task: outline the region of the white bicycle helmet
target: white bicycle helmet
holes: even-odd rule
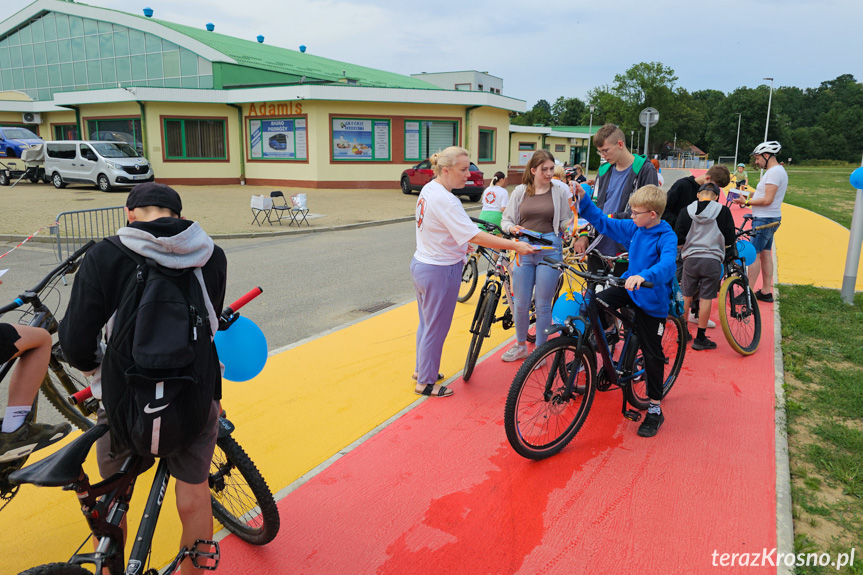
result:
[[[781,144],[777,141],[765,141],[757,146],[750,155],[752,156],[759,155],[767,153],[775,155],[781,150]]]

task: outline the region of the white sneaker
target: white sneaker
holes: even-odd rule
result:
[[[522,346],[515,344],[508,350],[504,353],[502,357],[502,361],[507,362],[513,362],[528,357],[529,353],[526,346]]]
[[[698,324],[698,318],[691,311],[689,312],[688,321],[689,323]],[[711,320],[708,320],[707,327],[708,328],[715,328],[716,326],[715,322]]]

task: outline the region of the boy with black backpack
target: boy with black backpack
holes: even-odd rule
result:
[[[128,195],[125,209],[129,225],[88,251],[77,274],[65,318],[58,329],[61,345],[68,362],[85,373],[98,372],[92,386],[95,396],[103,400],[98,422],[109,424],[111,431],[96,444],[100,474],[105,478],[118,471],[129,453],[167,458],[170,473],[176,478],[176,500],[183,529],[180,545],[192,550],[196,540],[211,540],[213,524],[208,481],[209,469],[217,437],[221,376],[219,360],[212,339],[218,328],[218,311],[224,307],[227,262],[224,253],[196,222],[180,219],[182,203],[176,190],[156,182],[137,185]],[[183,575],[199,572],[187,559],[180,567]]]

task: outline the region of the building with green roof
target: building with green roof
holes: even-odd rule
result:
[[[508,168],[508,115],[525,110],[525,102],[488,91],[445,90],[420,79],[274,46],[261,41],[231,37],[212,30],[84,4],[59,0],[37,0],[0,23],[0,125],[25,125],[46,140],[122,138],[142,151],[154,168],[157,180],[167,183],[217,184],[238,183],[346,188],[398,186],[401,171],[447,145],[464,145],[482,170],[489,173]]]

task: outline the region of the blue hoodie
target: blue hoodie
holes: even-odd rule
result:
[[[585,194],[579,204],[579,215],[588,221],[601,233],[620,243],[629,251],[629,268],[621,277],[639,275],[654,284],[653,288],[642,288],[629,292],[634,303],[651,317],[664,318],[668,316],[672,277],[676,274],[677,238],[671,226],[665,220],[650,228],[638,227],[631,219],[613,219],[606,216],[591,201],[589,194]]]

